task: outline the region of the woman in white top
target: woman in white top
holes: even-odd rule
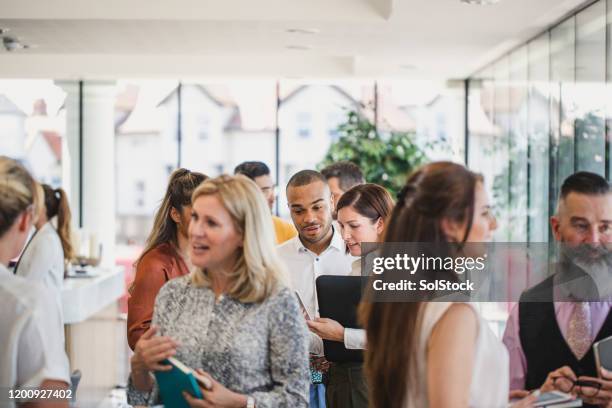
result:
[[[372,302],[362,304],[360,316],[367,333],[366,373],[370,391],[370,405],[375,408],[463,408],[470,407],[495,408],[508,406],[508,354],[501,341],[497,339],[473,305],[464,303],[408,302]],[[481,177],[458,164],[447,162],[439,162],[425,165],[410,176],[406,185],[398,196],[398,202],[389,219],[385,242],[422,242],[463,244],[467,242],[485,242],[490,240],[497,221],[492,215]],[[454,278],[454,271],[429,271],[422,277]],[[519,402],[520,406],[530,406],[535,398],[531,396]]]
[[[367,183],[356,186],[344,193],[336,206],[337,218],[347,250],[354,256],[359,257],[368,255],[362,252],[362,243],[374,243],[382,241],[386,220],[392,210],[394,203],[388,191],[381,186]],[[329,382],[326,392],[326,400],[328,408],[343,407],[350,408],[367,407],[367,389],[365,380],[363,376],[363,363],[333,363],[330,368],[329,375]],[[322,338],[328,340],[343,342],[347,349],[365,349],[366,335],[364,329],[346,328],[333,319],[323,318],[318,318],[312,321],[307,321],[310,330]],[[361,260],[357,259],[353,264],[351,275],[361,276]]]
[[[14,160],[0,156],[0,357],[0,388],[5,390],[29,387],[36,387],[46,390],[58,390],[64,397],[68,396],[69,372],[68,362],[62,343],[58,341],[60,334],[57,329],[60,319],[58,311],[54,306],[53,296],[40,284],[28,281],[11,273],[7,268],[8,263],[21,252],[33,222],[36,197],[34,181],[26,170]],[[67,399],[53,402],[40,400],[27,406],[68,407]],[[15,406],[13,402],[7,400],[9,408]]]
[[[26,247],[16,267],[16,274],[30,280],[40,281],[60,298],[64,277],[65,265],[74,257],[74,253],[71,242],[71,228],[70,224],[71,214],[66,194],[62,188],[55,189],[45,184],[42,187],[44,198],[36,225],[36,232]]]

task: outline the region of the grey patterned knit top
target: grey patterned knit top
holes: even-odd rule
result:
[[[176,358],[192,368],[201,368],[230,390],[254,397],[256,408],[275,407],[307,407],[309,387],[308,352],[308,331],[293,294],[288,288],[283,288],[261,303],[249,304],[240,302],[228,296],[222,296],[216,301],[212,289],[192,286],[189,275],[168,281],[157,295],[152,323],[160,327],[160,335],[170,336],[179,342]]]

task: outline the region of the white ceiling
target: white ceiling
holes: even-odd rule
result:
[[[453,0],[176,0],[20,0],[16,1],[0,0],[0,28],[10,28],[10,35],[36,48],[11,52],[0,50],[0,77],[19,78],[92,78],[169,77],[195,78],[215,76],[228,77],[397,77],[416,79],[436,79],[463,78],[502,53],[533,36],[579,5],[583,0],[502,0],[494,6],[472,6]],[[288,33],[295,28],[319,30],[317,35]],[[289,49],[290,46],[307,46],[308,50]]]

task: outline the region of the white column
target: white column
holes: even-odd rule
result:
[[[112,266],[115,261],[115,170],[114,125],[114,108],[116,89],[114,81],[85,81],[83,85],[82,106],[82,148],[81,167],[78,160],[79,144],[79,89],[78,82],[58,83],[68,93],[66,106],[67,110],[67,124],[66,128],[67,144],[70,155],[70,182],[70,193],[74,224],[78,228],[78,218],[79,186],[82,185],[82,229],[94,238],[94,242],[102,244],[102,266]],[[82,184],[78,181],[82,176]]]
[[[79,228],[79,215],[80,211],[79,206],[79,170],[79,162],[80,158],[79,153],[79,81],[55,81],[55,84],[63,89],[66,93],[66,98],[64,102],[65,114],[65,131],[62,140],[62,187],[66,192],[68,196],[72,215],[72,224],[74,229]]]

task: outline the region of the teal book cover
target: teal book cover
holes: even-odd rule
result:
[[[195,397],[200,399],[204,398],[192,370],[175,359],[171,358],[162,362],[164,364],[171,365],[172,369],[168,371],[157,371],[154,373],[160,391],[161,401],[166,408],[189,408],[182,392],[186,392]]]

